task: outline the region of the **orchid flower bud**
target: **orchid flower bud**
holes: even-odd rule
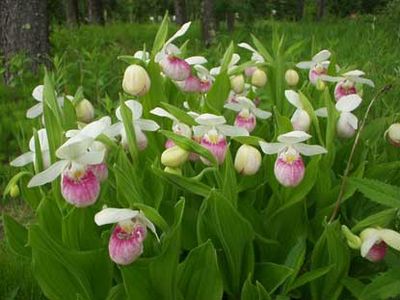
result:
[[[142,66],[138,65],[130,65],[125,71],[122,84],[123,90],[127,93],[134,96],[143,96],[149,91],[151,83],[150,78],[146,70]]]
[[[164,170],[164,172],[176,175],[180,175],[181,177],[182,173],[182,170],[179,168],[165,167]]]
[[[264,87],[267,82],[267,75],[264,71],[260,69],[256,69],[252,75],[251,80],[251,84],[259,88]]]
[[[239,94],[243,92],[244,91],[245,83],[244,77],[241,73],[240,75],[233,76],[230,78],[230,82],[232,90],[237,94]]]
[[[320,91],[323,91],[326,87],[326,85],[324,81],[319,78],[316,81],[316,89]]]
[[[94,118],[94,108],[90,101],[86,99],[83,99],[77,104],[75,108],[77,119],[79,122],[88,123],[92,122]]]
[[[251,77],[253,74],[257,69],[257,68],[253,66],[254,67],[249,67],[245,68],[244,72],[246,77]]]
[[[297,85],[299,81],[299,76],[298,74],[295,70],[291,69],[290,69],[285,72],[285,79],[288,85],[291,86],[295,86]]]
[[[248,175],[253,175],[258,172],[261,165],[261,155],[259,151],[254,147],[245,144],[240,146],[236,154],[234,165],[236,170],[239,174]]]
[[[99,195],[100,189],[100,184],[97,178],[93,172],[88,168],[81,166],[76,165],[72,165],[71,167],[63,172],[61,182],[61,191],[64,198],[67,202],[77,207],[85,207],[91,205],[95,203]]]
[[[400,123],[395,123],[391,125],[385,133],[385,135],[388,139],[390,143],[396,147],[400,147]]]
[[[185,162],[186,162],[189,156],[189,152],[185,150],[178,146],[174,146],[165,150],[164,151],[161,156],[161,163],[167,167],[176,168],[183,164]]]
[[[185,80],[189,77],[191,73],[191,69],[190,66],[185,60],[172,55],[167,55],[159,62],[163,72],[166,76],[175,81],[181,81]]]
[[[344,235],[350,248],[355,249],[360,249],[361,245],[361,240],[357,235],[353,234],[347,226],[343,225],[342,224],[341,228]]]
[[[154,225],[146,218],[142,212],[136,210],[112,208],[105,208],[95,215],[95,223],[100,226],[103,225],[117,223],[110,237],[108,248],[110,257],[115,263],[122,265],[128,265],[137,259],[143,253],[143,243],[147,236],[147,228],[149,228],[158,240],[158,237]]]
[[[20,194],[20,190],[17,184],[14,184],[11,188],[9,193],[12,198],[15,198],[19,196]]]

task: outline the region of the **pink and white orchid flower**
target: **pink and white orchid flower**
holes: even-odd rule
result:
[[[138,258],[143,253],[143,243],[147,235],[147,228],[149,228],[159,241],[155,227],[150,220],[148,220],[142,212],[136,210],[116,208],[105,208],[96,214],[94,219],[96,224],[100,226],[108,224],[117,224],[113,230],[112,234],[111,234],[108,247],[111,260],[120,265],[126,265],[130,264]]]
[[[35,140],[33,136],[29,142],[29,151],[21,155],[9,163],[12,166],[17,167],[21,167],[33,162],[36,168],[36,159],[35,144]],[[46,128],[45,130],[44,128],[37,131],[40,147],[41,152],[40,154],[42,158],[44,170],[50,166],[50,156],[49,147]]]
[[[331,53],[327,50],[323,50],[313,56],[311,61],[305,61],[299,62],[296,66],[301,69],[309,69],[309,79],[312,84],[316,86],[317,82],[321,75],[327,74],[327,70],[330,62],[328,60],[331,55]]]
[[[236,53],[233,53],[231,60],[228,65],[228,74],[232,72],[237,68],[237,64],[240,60],[240,56]],[[215,67],[210,70],[210,74],[215,77],[215,76],[219,75],[219,74],[221,70],[221,66],[217,66],[219,67]]]
[[[237,103],[228,103],[223,106],[226,108],[240,113],[236,117],[234,125],[240,128],[246,129],[249,133],[253,131],[256,125],[256,117],[262,119],[268,119],[272,115],[270,112],[261,110],[256,107],[253,101],[240,95],[237,99]]]
[[[296,109],[294,113],[291,118],[291,122],[294,130],[305,131],[306,133],[309,129],[311,124],[311,119],[309,115],[304,109],[303,103],[302,102],[298,93],[292,90],[285,90],[285,96],[286,98],[292,105],[296,107]]]
[[[142,119],[143,109],[142,105],[138,101],[134,100],[127,100],[124,104],[128,107],[132,114],[132,122],[135,130],[136,140],[137,145],[139,150],[143,150],[147,147],[148,141],[146,136],[142,131],[156,131],[159,129],[159,125],[155,121],[147,119]],[[122,115],[119,106],[116,111],[116,115],[119,121],[111,126],[108,134],[114,137],[120,135],[121,137],[121,142],[124,147],[127,147],[128,143],[125,128],[122,121]]]
[[[295,187],[302,181],[305,172],[305,168],[303,160],[300,154],[310,156],[327,153],[327,150],[321,146],[317,145],[309,145],[301,142],[308,140],[312,136],[302,131],[292,131],[278,136],[278,143],[271,143],[261,142],[259,143],[263,152],[270,155],[278,153],[278,156],[274,168],[275,177],[284,187]]]
[[[339,101],[342,97],[353,94],[357,94],[357,90],[355,85],[356,83],[369,85],[369,86],[373,87],[375,86],[373,81],[369,79],[362,77],[366,74],[362,71],[358,70],[353,70],[342,74],[342,75],[337,76],[321,75],[321,79],[325,81],[332,82],[338,82],[335,88],[334,94],[336,101]]]
[[[111,122],[110,117],[105,117],[87,125],[76,135],[69,139],[56,150],[56,155],[60,160],[51,165],[50,167],[40,173],[36,174],[28,183],[28,187],[33,187],[43,185],[52,181],[62,174],[61,187],[62,194],[65,200],[71,204],[78,207],[84,207],[93,204],[97,199],[100,189],[100,185],[98,180],[94,173],[87,166],[99,164],[104,160],[105,151],[90,151],[89,149],[97,137],[110,126]]]
[[[43,85],[39,85],[34,88],[34,89],[32,93],[32,97],[37,101],[40,102],[28,109],[27,114],[26,112],[26,117],[30,119],[33,119],[43,114],[43,95],[44,87]],[[64,102],[64,97],[57,97],[57,101],[60,106],[62,106]]]
[[[218,163],[218,164],[222,164],[224,161],[228,145],[226,138],[226,136],[248,136],[249,134],[246,129],[233,126],[229,125],[225,125],[226,121],[224,117],[206,113],[198,116],[195,120],[199,125],[194,127],[194,136],[202,136],[200,144],[211,152],[215,157]],[[202,157],[200,159],[206,164],[210,164],[207,160]]]

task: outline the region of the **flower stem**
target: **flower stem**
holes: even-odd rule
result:
[[[339,193],[336,201],[334,209],[328,223],[332,223],[336,217],[339,211],[341,202],[344,195],[348,177],[350,170],[352,161],[355,151],[360,139],[361,134],[367,120],[370,111],[375,101],[381,96],[387,92],[392,88],[392,84],[388,84],[381,88],[376,94],[369,104],[366,111],[359,129],[356,135],[345,170],[343,175]]]

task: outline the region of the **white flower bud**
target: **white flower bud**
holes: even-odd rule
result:
[[[187,161],[188,158],[190,153],[187,151],[178,146],[174,146],[172,147],[167,149],[162,153],[161,158],[161,163],[167,167],[176,168],[183,164],[183,163]]]
[[[240,146],[236,154],[234,165],[237,172],[244,175],[254,175],[259,169],[261,165],[261,155],[259,151],[254,147],[247,145],[243,144],[245,145]]]
[[[400,147],[400,123],[395,123],[391,125],[385,133],[388,139],[391,144],[397,147]]]
[[[326,85],[324,81],[323,81],[319,78],[317,79],[316,88],[317,90],[322,91],[325,89]]]
[[[294,70],[292,69],[290,69],[286,71],[285,75],[285,79],[288,85],[291,86],[295,86],[297,85],[299,81],[299,77],[298,73]]]
[[[267,82],[267,74],[262,70],[261,69],[256,69],[252,75],[251,80],[251,84],[255,86],[260,88],[264,86]]]
[[[123,90],[127,93],[134,96],[142,96],[146,94],[149,90],[151,84],[149,76],[146,70],[142,66],[138,65],[130,65],[125,71],[122,84]]]
[[[94,108],[90,101],[86,99],[83,99],[77,104],[75,108],[77,119],[80,122],[86,123],[90,123],[94,118]]]
[[[239,94],[243,92],[245,84],[244,76],[242,75],[237,75],[230,78],[230,82],[232,90],[237,94]]]

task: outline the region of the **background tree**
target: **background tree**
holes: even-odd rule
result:
[[[174,0],[174,8],[176,19],[176,23],[180,25],[184,24],[187,20],[186,5],[185,0]]]
[[[65,1],[66,19],[67,23],[70,27],[74,27],[78,25],[79,21],[79,15],[78,4],[78,0],[67,0]]]
[[[203,40],[206,46],[210,46],[215,35],[215,29],[214,8],[214,1],[212,0],[202,0],[201,14],[202,34]]]
[[[89,23],[94,24],[104,24],[103,5],[102,0],[89,0],[87,1],[88,5],[88,19]]]
[[[325,0],[317,0],[317,19],[318,21],[322,20],[325,14],[325,10],[326,2]]]
[[[46,62],[50,47],[48,37],[49,33],[48,29],[47,0],[0,0],[0,44],[1,54],[3,57],[6,69],[4,76],[6,83],[10,81],[12,77],[8,63],[13,56],[19,53],[24,53],[31,59],[32,71],[36,71],[40,63]]]

